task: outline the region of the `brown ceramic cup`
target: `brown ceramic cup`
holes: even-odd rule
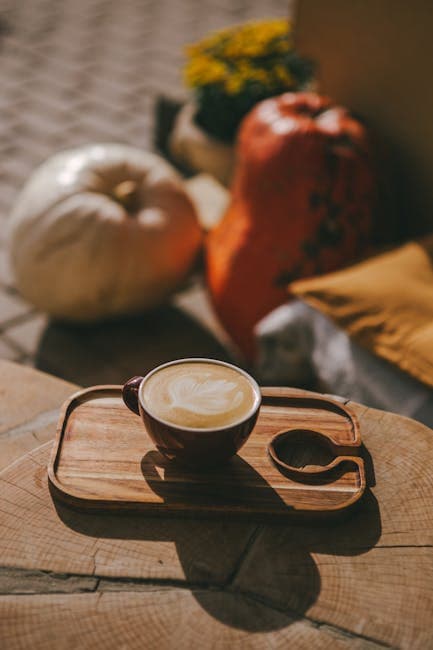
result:
[[[127,381],[123,388],[123,399],[126,405],[131,411],[140,416],[150,437],[159,451],[167,458],[185,465],[194,466],[208,466],[220,463],[235,455],[248,438],[255,425],[258,415],[261,402],[261,394],[260,389],[255,380],[243,370],[231,364],[211,359],[194,358],[176,360],[162,365],[154,369],[145,376],[136,376]],[[143,405],[142,392],[146,382],[153,374],[166,367],[187,362],[204,362],[228,367],[238,372],[248,380],[254,393],[254,403],[242,419],[228,425],[215,428],[195,428],[171,423],[162,419]]]

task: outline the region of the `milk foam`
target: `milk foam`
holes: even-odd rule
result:
[[[251,383],[243,374],[229,367],[207,362],[185,362],[165,367],[150,376],[142,387],[141,396],[144,407],[155,416],[179,426],[199,428],[211,428],[219,426],[226,426],[242,419],[252,408],[256,400],[256,395]]]
[[[197,414],[208,415],[216,414],[231,410],[241,404],[243,397],[242,391],[236,389],[238,388],[237,383],[222,379],[212,379],[209,373],[199,378],[197,376],[193,377],[184,376],[176,377],[167,383],[167,387],[171,400],[171,407],[175,408],[179,407]]]

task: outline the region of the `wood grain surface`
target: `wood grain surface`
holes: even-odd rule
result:
[[[18,365],[4,360],[0,360],[0,470],[6,467],[28,451],[53,438],[56,424],[58,420],[62,402],[77,389],[76,385],[59,379],[28,367]]]
[[[0,473],[0,647],[9,650],[39,650],[89,648],[113,649],[210,648],[377,648],[390,647],[423,650],[433,647],[433,487],[431,468],[433,460],[433,431],[403,417],[349,404],[358,417],[365,448],[373,460],[374,474],[369,477],[370,488],[356,513],[346,521],[330,526],[256,524],[252,522],[186,520],[175,517],[152,518],[142,515],[81,513],[53,502],[49,493],[46,468],[52,446],[48,443],[29,453]]]
[[[171,513],[237,517],[285,519],[301,514],[310,516],[341,513],[358,501],[365,489],[364,460],[357,457],[361,443],[356,418],[342,405],[324,398],[312,397],[296,389],[262,388],[262,405],[257,423],[246,443],[235,457],[225,464],[202,470],[185,469],[167,460],[157,452],[140,419],[127,409],[121,397],[121,386],[101,386],[80,391],[64,404],[60,418],[56,442],[48,469],[49,479],[55,495],[70,505],[83,509],[116,510],[123,508],[162,515]],[[292,470],[300,475],[301,481],[283,474],[271,461],[268,455],[268,444],[277,432],[289,432],[294,442],[288,440],[283,447],[286,457],[290,454]],[[324,473],[317,480],[317,471]]]

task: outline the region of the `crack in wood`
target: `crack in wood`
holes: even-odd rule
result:
[[[394,549],[405,548],[414,549],[433,548],[433,544],[397,544],[395,545],[378,545],[374,546],[374,549]]]
[[[105,576],[90,574],[62,573],[46,570],[34,570],[15,567],[0,567],[0,595],[7,595],[38,595],[54,593],[63,593],[67,594],[101,591],[122,591],[126,588],[130,591],[138,591],[142,588],[157,586],[172,588],[181,588],[191,590],[206,590],[213,591],[222,589],[222,585],[205,582],[189,582],[180,579],[166,578],[139,578],[120,576]]]
[[[37,595],[57,593],[74,594],[86,592],[94,592],[97,586],[97,580],[91,576],[56,573],[48,571],[21,569],[12,567],[10,568],[5,567],[0,569],[0,595]]]
[[[105,593],[112,592],[134,593],[154,591],[162,592],[177,589],[185,590],[197,595],[206,592],[223,593],[248,600],[266,608],[284,615],[289,622],[301,621],[317,629],[327,630],[341,637],[352,639],[361,639],[376,647],[387,648],[394,647],[367,635],[356,633],[341,627],[299,613],[295,610],[279,606],[275,603],[254,593],[233,588],[227,584],[222,585],[205,582],[194,583],[176,579],[138,578],[92,576],[84,574],[58,573],[50,571],[0,567],[0,602],[3,597],[18,596],[37,596],[58,594],[74,596],[78,595],[97,594],[100,598]],[[250,539],[250,548],[255,541]]]
[[[36,494],[35,492],[30,490],[26,488],[20,484],[18,485],[5,478],[5,475],[0,474],[0,482],[15,488],[21,492],[26,494],[37,500],[38,502],[43,504],[45,509],[49,509],[49,505],[43,495]],[[12,501],[6,501],[9,503],[14,505]],[[19,460],[15,462],[19,462],[20,458]]]
[[[57,408],[40,413],[34,417],[10,429],[8,429],[0,433],[0,438],[13,437],[33,432],[35,430],[41,429],[46,426],[53,424],[56,424],[59,416],[59,409]],[[4,469],[10,469],[10,465]]]
[[[249,599],[254,602],[293,619],[299,621],[309,624],[314,628],[319,630],[321,629],[328,630],[341,637],[352,639],[362,639],[377,647],[398,650],[393,646],[368,635],[353,632],[345,628],[304,615],[299,614],[294,610],[280,607],[276,604],[251,592],[239,591],[229,592],[235,593],[248,600]]]
[[[225,582],[225,586],[229,588],[233,585],[242,568],[243,565],[251,551],[254,545],[257,538],[263,529],[263,525],[257,525],[253,530],[247,541],[243,550],[233,568],[226,581]]]

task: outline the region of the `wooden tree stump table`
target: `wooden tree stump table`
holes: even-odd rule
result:
[[[48,490],[46,467],[52,443],[38,444],[54,434],[58,406],[75,387],[27,368],[0,362],[0,458],[10,461],[21,452],[27,452],[0,473],[0,649],[5,650],[95,648],[113,649],[265,648],[328,649],[393,647],[425,650],[433,647],[433,432],[418,422],[351,403],[360,421],[363,440],[374,469],[369,476],[370,488],[357,512],[344,522],[324,526],[282,525],[110,515],[82,514],[54,503]]]

